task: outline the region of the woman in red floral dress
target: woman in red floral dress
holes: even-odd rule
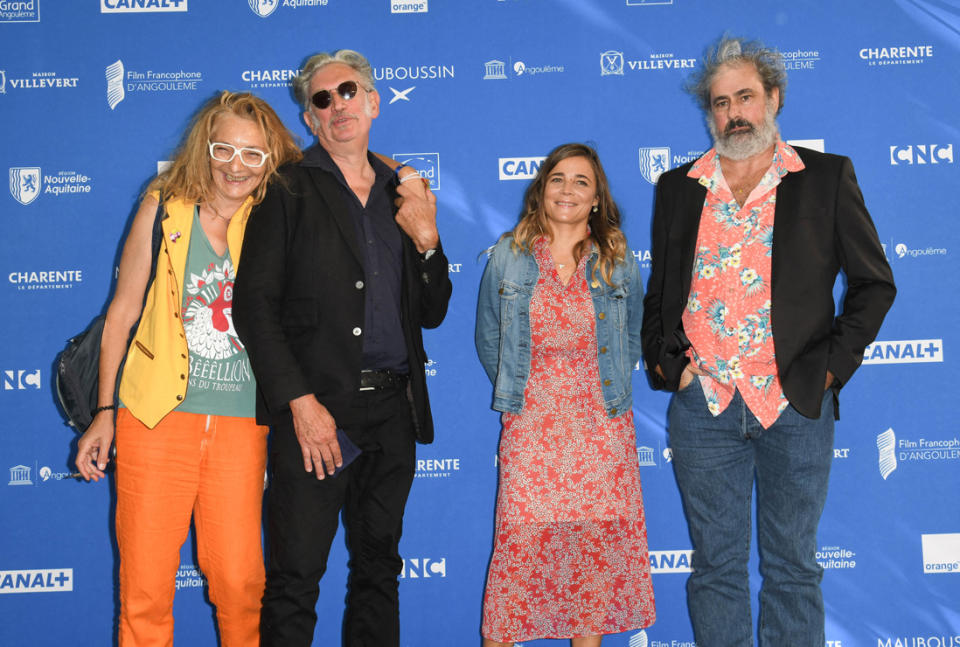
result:
[[[512,642],[542,638],[570,638],[574,647],[600,646],[602,635],[649,626],[655,618],[632,409],[631,371],[639,359],[642,293],[639,271],[619,226],[620,219],[595,150],[580,144],[566,144],[552,151],[526,193],[524,213],[518,225],[494,247],[481,284],[476,335],[478,354],[494,385],[494,408],[504,413],[499,455],[500,477],[496,514],[495,544],[485,591],[482,632],[485,647],[509,646]]]

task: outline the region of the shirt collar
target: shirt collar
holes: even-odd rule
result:
[[[315,144],[303,152],[303,157],[299,165],[306,167],[315,167],[333,174],[342,184],[347,185],[341,171],[327,151],[319,144]],[[368,150],[367,157],[376,175],[375,186],[390,181],[395,181],[395,174],[388,166]]]
[[[778,137],[770,167],[761,180],[759,184],[770,187],[777,185],[782,177],[789,172],[797,172],[803,170],[805,166],[797,153],[793,148]],[[694,163],[687,175],[692,178],[696,179],[711,192],[716,193],[720,187],[726,185],[723,177],[718,155],[715,148],[712,148]]]

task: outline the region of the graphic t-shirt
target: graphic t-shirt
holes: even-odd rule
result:
[[[244,417],[253,417],[255,413],[255,383],[246,350],[238,337],[232,321],[232,302],[235,271],[228,248],[221,257],[214,251],[199,222],[199,212],[196,208],[183,283],[182,319],[189,349],[189,373],[186,397],[176,410],[204,414]]]

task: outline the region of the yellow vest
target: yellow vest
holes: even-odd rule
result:
[[[189,353],[181,316],[182,299],[181,292],[189,247],[195,203],[176,199],[165,203],[165,216],[161,223],[163,232],[155,279],[150,287],[137,330],[128,350],[120,385],[119,398],[137,419],[150,428],[155,427],[163,417],[182,402],[186,394],[189,375]],[[234,267],[238,267],[243,237],[253,199],[249,197],[231,218],[227,231],[228,246]]]

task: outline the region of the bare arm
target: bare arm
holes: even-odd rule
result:
[[[102,335],[99,367],[98,406],[113,405],[118,370],[127,349],[130,330],[141,315],[143,300],[149,278],[152,256],[151,246],[157,203],[153,197],[147,197],[140,206],[123,249],[116,289],[108,309]],[[99,412],[78,442],[76,466],[86,480],[102,478],[109,459],[109,451],[114,435],[114,411],[108,410]]]

